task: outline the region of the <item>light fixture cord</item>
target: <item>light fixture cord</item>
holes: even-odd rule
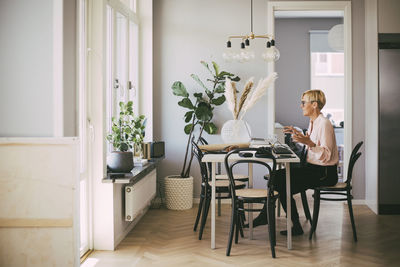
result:
[[[251,33],[253,33],[253,0],[251,0]]]

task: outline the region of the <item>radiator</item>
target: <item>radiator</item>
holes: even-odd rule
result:
[[[141,214],[144,209],[150,204],[151,200],[155,197],[156,193],[156,170],[154,170],[144,177],[138,182],[132,185],[127,185],[125,188],[125,221],[133,221],[137,216]]]

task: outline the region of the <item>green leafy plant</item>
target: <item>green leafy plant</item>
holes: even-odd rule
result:
[[[220,71],[219,67],[216,62],[212,62],[212,69],[207,62],[201,60],[201,64],[208,70],[212,77],[207,79],[206,80],[210,87],[203,83],[197,75],[193,74],[190,75],[201,89],[201,91],[193,93],[193,97],[192,100],[186,88],[180,80],[173,83],[172,88],[173,94],[182,98],[178,103],[178,105],[189,110],[185,113],[184,118],[186,124],[184,128],[184,131],[188,136],[184,161],[180,176],[183,178],[189,177],[191,164],[193,157],[192,153],[188,162],[188,154],[192,137],[196,126],[200,127],[198,141],[202,135],[203,131],[205,131],[209,134],[216,134],[218,129],[216,125],[212,121],[214,107],[223,104],[226,100],[224,95],[225,89],[225,81],[227,77],[236,82],[240,80],[239,77],[231,73],[224,71]]]
[[[121,101],[119,104],[120,109],[119,118],[113,117],[112,120],[112,124],[111,133],[107,135],[106,139],[112,144],[115,150],[124,152],[132,149],[134,144],[138,144],[142,143],[145,135],[145,128],[146,120],[144,114],[137,117],[134,116],[133,107],[133,102],[129,101],[125,103]]]

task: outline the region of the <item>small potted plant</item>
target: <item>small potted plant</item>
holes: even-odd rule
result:
[[[241,79],[233,74],[225,71],[221,71],[216,63],[212,61],[212,68],[207,63],[201,60],[201,63],[212,76],[206,80],[209,85],[204,84],[196,74],[190,74],[193,79],[202,90],[194,93],[192,99],[186,88],[181,81],[174,82],[172,86],[172,91],[175,96],[181,97],[178,105],[188,110],[183,117],[185,122],[184,131],[188,136],[186,143],[186,150],[180,175],[172,175],[165,177],[164,182],[166,205],[168,209],[179,210],[189,209],[192,207],[193,195],[193,178],[190,174],[191,165],[193,158],[193,154],[189,153],[193,134],[196,128],[199,128],[197,143],[204,131],[210,134],[216,134],[218,129],[216,125],[212,122],[213,116],[213,111],[216,106],[222,105],[225,101],[225,81],[227,77],[234,81],[238,81]]]
[[[144,133],[145,119],[143,115],[136,117],[134,116],[133,107],[133,102],[129,101],[125,103],[121,101],[119,104],[120,109],[119,118],[113,117],[112,122],[111,133],[106,138],[113,146],[115,150],[111,152],[107,159],[107,164],[110,171],[120,173],[128,173],[133,169],[134,165],[132,149],[134,148],[134,144],[143,142]]]

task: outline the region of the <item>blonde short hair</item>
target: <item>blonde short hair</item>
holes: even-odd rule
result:
[[[305,100],[312,102],[314,101],[318,103],[318,107],[321,111],[323,107],[324,107],[326,103],[326,99],[324,94],[321,90],[316,89],[310,90],[305,91],[302,95],[302,99],[304,96]]]

